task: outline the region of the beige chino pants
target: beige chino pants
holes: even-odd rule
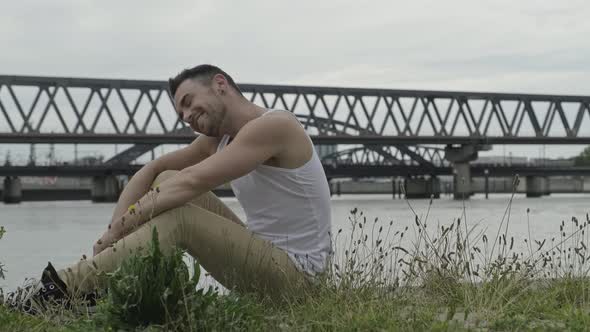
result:
[[[161,248],[165,253],[176,247],[186,250],[193,257],[219,282],[228,289],[250,292],[261,292],[274,296],[296,290],[301,286],[309,285],[309,281],[304,273],[299,270],[285,252],[253,234],[231,210],[213,194],[209,192],[198,197],[183,206],[167,211],[155,217],[113,245],[92,258],[88,258],[57,272],[70,291],[83,293],[106,287],[104,272],[113,272],[129,254],[147,248],[152,236],[152,227],[157,228]],[[165,171],[156,178],[152,185],[153,188],[177,172]]]

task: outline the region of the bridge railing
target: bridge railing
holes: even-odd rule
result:
[[[513,144],[590,143],[590,96],[576,96],[400,90],[272,85],[240,84],[240,88],[248,99],[262,106],[290,110],[296,114],[317,143],[330,144],[405,144],[494,143]],[[166,81],[151,81],[16,76],[0,75],[0,142],[16,142],[145,143],[176,143],[189,141],[195,135],[182,130],[185,126],[176,115]]]

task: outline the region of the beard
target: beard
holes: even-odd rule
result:
[[[210,112],[204,113],[198,120],[202,123],[197,123],[197,127],[200,133],[210,137],[221,137],[221,128],[226,115],[227,110],[223,104],[218,104],[210,108]]]

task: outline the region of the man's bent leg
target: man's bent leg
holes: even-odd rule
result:
[[[121,264],[123,260],[139,250],[145,249],[149,246],[152,236],[152,228],[156,227],[160,244],[160,249],[166,254],[170,253],[173,248],[181,243],[182,235],[182,230],[179,226],[178,209],[172,209],[157,216],[134,231],[101,252],[95,256],[91,258],[82,259],[74,265],[62,270],[58,271],[59,278],[64,281],[69,291],[78,292],[82,294],[105,288],[106,284],[106,280],[104,273],[113,272]]]
[[[297,269],[295,265],[284,251],[275,247],[269,242],[258,237],[247,229],[225,218],[199,207],[184,205],[185,206],[162,213],[127,236],[94,257],[83,260],[64,270],[58,271],[60,278],[66,283],[68,290],[83,293],[106,287],[106,280],[102,272],[108,273],[114,271],[126,257],[142,248],[148,247],[153,227],[157,227],[161,250],[168,254],[175,246],[186,250],[218,281],[227,288],[247,291],[268,292],[272,295],[281,295],[290,290],[297,290],[299,286],[308,284],[305,275]]]
[[[285,252],[275,247],[269,242],[256,236],[246,229],[237,216],[212,193],[207,193],[180,207],[160,214],[124,238],[94,257],[79,262],[73,266],[57,272],[70,290],[86,292],[105,287],[105,280],[98,272],[113,272],[125,258],[141,247],[146,248],[151,240],[152,228],[157,227],[161,249],[167,253],[176,246],[186,250],[197,259],[212,276],[227,288],[237,288],[242,290],[269,289],[279,290],[306,282],[304,275],[298,270]],[[153,185],[155,187],[167,177],[173,176],[176,172],[164,172],[158,176]]]
[[[188,204],[191,205],[196,205],[239,224],[245,226],[238,216],[228,207],[215,195],[211,192],[207,192],[191,200]],[[170,178],[179,172],[175,170],[168,170],[159,174],[154,181],[151,186],[153,188],[157,186],[166,180]]]
[[[219,282],[229,289],[237,289],[241,291],[251,291],[268,293],[279,296],[290,290],[298,290],[300,286],[308,285],[307,277],[295,265],[286,252],[254,234],[246,228],[202,208],[190,205],[185,205],[178,209],[179,217],[181,222],[180,227],[183,231],[182,246],[189,254],[198,259],[199,263]]]

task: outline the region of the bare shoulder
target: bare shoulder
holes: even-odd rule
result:
[[[285,130],[287,135],[290,139],[290,140],[300,144],[302,139],[307,141],[308,137],[307,133],[302,125],[297,118],[296,115],[291,112],[287,111],[274,111],[261,118],[269,118],[270,121],[273,121],[280,130]]]
[[[305,134],[305,131],[297,119],[292,113],[285,111],[274,111],[249,122],[246,126],[243,127],[241,131],[245,136],[250,134],[258,136],[264,136],[260,138],[271,139],[276,139],[283,138],[288,139],[300,135]],[[262,133],[265,135],[260,135]]]
[[[294,124],[299,124],[299,123],[296,117],[292,112],[288,111],[276,110],[278,111],[273,111],[267,114],[263,117],[261,117],[261,119],[266,118],[278,119],[282,119],[282,121],[287,121]]]
[[[284,111],[276,111],[260,117],[250,122],[244,126],[236,138],[248,143],[250,145],[261,147],[266,147],[273,152],[272,156],[265,162],[266,165],[291,169],[296,168],[306,163],[310,158],[313,152],[312,141],[301,124],[292,113]]]

